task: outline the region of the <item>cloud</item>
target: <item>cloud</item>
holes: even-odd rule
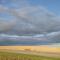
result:
[[[59,22],[60,18],[60,17],[55,15],[55,14],[49,11],[45,8],[41,6],[26,6],[21,8],[15,9],[11,9],[7,7],[0,5],[0,12],[7,12],[13,16],[15,16],[16,19],[14,20],[10,20],[12,21],[6,22],[1,20],[0,25],[0,31],[5,31],[3,32],[8,31],[8,33],[10,33],[14,32],[14,34],[19,34],[17,35],[22,34],[41,34],[39,33],[44,34],[45,32],[48,33],[56,31],[59,31],[60,29],[60,20]]]
[[[16,23],[15,20],[13,20],[9,22],[0,21],[0,32],[8,31],[9,30],[13,28],[13,25],[14,27]]]
[[[0,18],[0,33],[3,33],[3,35],[0,35],[0,41],[10,41],[8,42],[12,41],[12,39],[15,41],[19,40],[22,41],[20,40],[25,41],[29,41],[27,40],[31,41],[29,40],[34,41],[36,41],[35,43],[38,41],[36,40],[40,41],[39,40],[42,36],[42,41],[43,41],[45,37],[51,42],[60,42],[60,16],[57,16],[55,13],[51,12],[47,9],[41,6],[33,6],[28,4],[28,2],[26,2],[23,0],[24,1],[21,0],[20,3],[19,5],[18,3],[19,8],[10,8],[6,6],[0,5],[0,13],[5,13],[3,12],[10,14],[13,18],[14,16],[14,19],[10,19],[7,21],[6,22],[4,18]],[[31,36],[23,36],[25,35],[33,35]],[[15,4],[17,2],[14,0]],[[19,35],[24,35],[22,36],[17,36]],[[8,16],[7,17],[8,19]],[[8,35],[9,34],[11,35]]]
[[[54,32],[47,34],[47,35],[51,42],[58,43],[60,42],[60,31],[56,31],[58,32]]]
[[[20,8],[18,12],[17,10],[17,16],[15,17],[19,19],[19,21],[17,25],[20,25],[18,26],[17,27],[16,31],[19,31],[27,33],[36,33],[34,34],[41,33],[45,33],[46,32],[47,33],[57,31],[59,31],[60,27],[59,28],[60,24],[59,18],[60,20],[60,18],[56,16],[56,15],[51,12],[47,11],[45,8],[38,6],[32,6],[34,7],[29,6],[31,7],[26,7],[21,9]],[[20,28],[19,29],[19,27],[20,27]]]
[[[6,19],[0,17],[0,32],[8,31],[8,30],[12,29],[15,25],[17,20],[15,18],[11,20],[9,19],[7,22]],[[5,7],[1,5],[0,5],[0,13],[2,13],[7,12],[11,14],[13,10],[12,11],[8,9],[10,8],[6,7]],[[13,11],[13,13],[14,13],[14,12]],[[8,19],[8,16],[7,17]],[[9,22],[9,20],[10,20],[10,21]]]
[[[33,36],[18,36],[18,35],[8,35],[8,34],[0,34],[0,41],[37,41],[38,40],[38,38],[35,38],[35,37],[33,38]],[[39,39],[40,40],[40,39]]]

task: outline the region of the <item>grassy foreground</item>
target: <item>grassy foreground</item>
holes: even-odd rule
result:
[[[34,55],[22,54],[18,53],[20,54],[16,53],[4,52],[0,52],[0,60],[60,60],[60,58],[47,57],[39,56]]]

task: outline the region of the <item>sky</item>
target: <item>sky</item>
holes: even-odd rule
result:
[[[60,42],[60,2],[59,4],[60,0],[0,0],[0,41],[1,39],[2,41],[1,36],[4,37],[8,35],[9,37],[10,35],[13,36],[14,34],[15,38],[17,36],[23,36],[27,37],[25,35],[33,37],[31,36],[34,36],[36,38],[37,37],[41,37],[42,34],[43,38],[45,38],[46,36],[44,37],[45,33],[46,34],[49,39],[53,42],[53,41],[56,42]]]
[[[59,7],[60,5],[60,0],[30,0],[30,2],[29,0],[30,4],[34,5],[38,5],[42,6],[46,8],[50,11],[56,13],[54,14],[60,15],[60,11],[59,13],[60,9]]]

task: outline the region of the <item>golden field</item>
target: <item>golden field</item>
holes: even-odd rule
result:
[[[60,53],[60,47],[51,47],[47,46],[43,45],[45,46],[42,45],[40,46],[0,46],[0,50],[22,50],[22,51],[26,50],[38,52],[49,52],[56,53]]]

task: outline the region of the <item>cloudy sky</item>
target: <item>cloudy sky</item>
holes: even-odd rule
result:
[[[59,39],[60,35],[60,2],[59,4],[60,0],[0,0],[0,35],[4,35],[2,34],[7,35],[5,34],[10,35],[14,35],[18,36],[23,35],[21,36],[28,35],[34,35],[35,37],[38,36],[38,37],[42,35],[44,36],[46,33],[48,37],[52,39],[50,40],[55,40],[59,41],[60,37]]]

